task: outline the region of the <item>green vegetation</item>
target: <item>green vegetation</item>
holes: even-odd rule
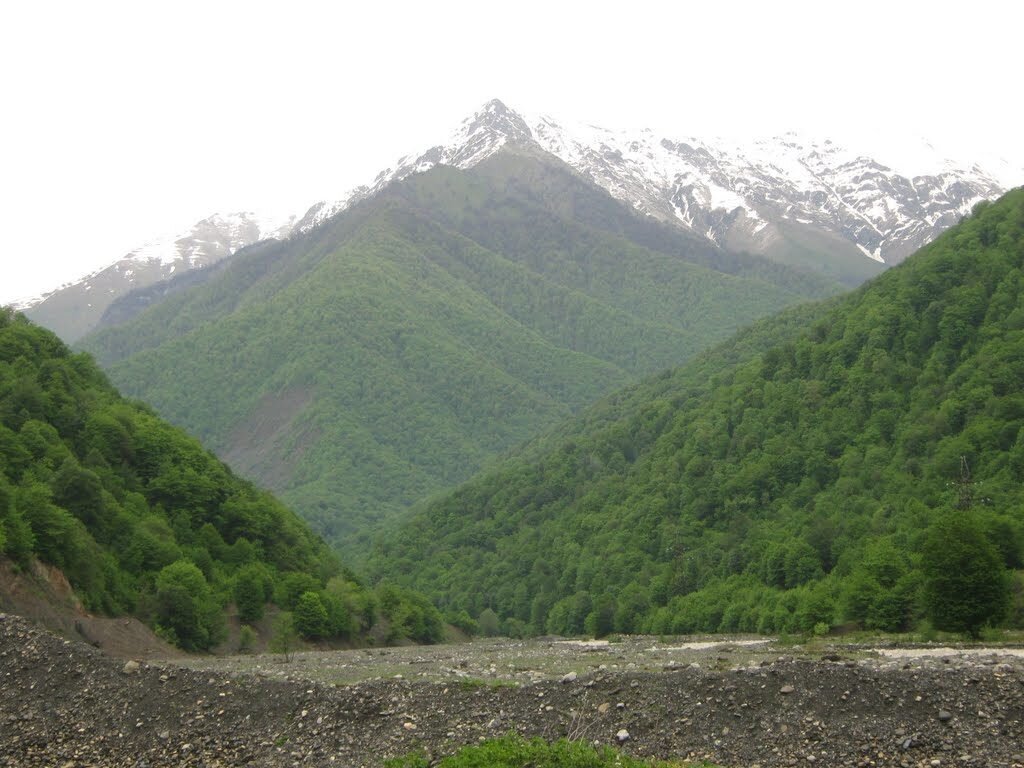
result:
[[[306,639],[319,639],[325,637],[328,633],[328,618],[327,611],[319,595],[313,591],[307,591],[301,595],[296,605],[294,613],[294,621],[297,632]]]
[[[850,287],[857,287],[865,281],[878,275],[887,269],[886,265],[867,257],[851,242],[836,234],[804,225],[792,220],[780,220],[776,224],[781,236],[768,250],[765,255],[774,260],[796,267],[816,271],[832,278]]]
[[[439,768],[661,768],[689,766],[698,767],[693,763],[673,763],[656,760],[633,758],[609,747],[597,748],[581,742],[564,740],[549,743],[537,738],[529,740],[513,734],[460,749],[456,754],[434,763],[421,755],[416,754],[384,762],[388,768],[426,768],[434,764]],[[705,763],[698,764],[712,768]]]
[[[206,650],[223,640],[226,605],[235,601],[241,621],[258,621],[269,601],[276,600],[301,617],[313,601],[326,613],[327,622],[300,624],[307,637],[360,639],[377,619],[378,596],[358,582],[301,520],[269,494],[240,479],[195,440],[155,416],[148,407],[122,399],[87,355],[72,354],[58,338],[8,310],[0,310],[0,553],[24,568],[34,557],[62,569],[86,609],[109,614],[133,613],[150,622],[162,636],[188,650]],[[381,609],[395,636],[431,642],[442,638],[440,615],[421,597],[389,587]],[[417,605],[420,621],[410,621],[406,604]]]
[[[167,639],[188,650],[207,649],[222,639],[223,624],[219,606],[204,575],[195,564],[187,560],[180,560],[160,570],[156,578],[156,599],[158,624]]]
[[[173,295],[133,320],[82,340],[124,391],[152,403],[160,413],[198,436],[238,471],[268,486],[349,557],[362,555],[362,539],[353,535],[466,478],[493,457],[569,416],[577,409],[645,374],[679,363],[748,322],[792,303],[833,293],[836,285],[772,262],[721,251],[706,241],[643,219],[554,160],[503,153],[466,172],[442,166],[393,186],[307,235],[245,249],[201,286]]]
[[[936,629],[955,632],[965,632],[974,638],[980,637],[982,627],[1002,619],[1009,605],[1010,586],[1004,566],[1004,558],[977,523],[974,517],[959,511],[935,522],[931,527],[924,543],[922,562],[926,610]],[[1019,546],[1015,552],[1019,559]]]
[[[284,655],[284,661],[289,662],[298,644],[299,638],[292,613],[288,611],[281,611],[274,619],[272,633],[269,644],[269,648],[272,653]]]
[[[937,627],[978,633],[987,622],[1020,626],[1024,555],[1024,218],[1024,189],[979,207],[973,216],[907,261],[852,294],[763,322],[683,367],[660,375],[610,398],[449,495],[428,504],[379,545],[373,568],[397,583],[425,589],[446,613],[496,614],[506,627],[556,633],[821,632],[842,623],[889,631],[907,630],[926,617]],[[1014,584],[1010,610],[1005,612],[1007,578]]]
[[[241,654],[245,654],[252,653],[256,643],[257,635],[254,629],[248,625],[242,625],[240,628],[237,652]]]

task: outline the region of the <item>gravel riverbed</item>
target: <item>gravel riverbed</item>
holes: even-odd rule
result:
[[[127,663],[80,642],[65,640],[12,615],[0,615],[0,766],[379,766],[387,758],[419,749],[436,758],[481,739],[511,732],[551,739],[566,737],[613,745],[631,754],[669,759],[707,759],[724,766],[975,766],[1024,768],[1024,660],[1016,649],[930,649],[936,652],[885,656],[885,650],[838,646],[812,652],[765,642],[707,640],[662,644],[651,638],[630,638],[619,644],[553,641],[488,641],[446,646],[301,653],[287,664],[272,656],[207,657]]]

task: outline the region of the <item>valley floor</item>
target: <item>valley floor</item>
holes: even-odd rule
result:
[[[671,759],[708,759],[725,766],[1024,766],[1024,657],[1010,649],[889,654],[845,645],[815,651],[733,641],[665,645],[650,638],[632,638],[622,643],[590,644],[554,641],[485,641],[462,645],[299,654],[290,664],[272,656],[209,657],[127,664],[80,642],[64,640],[12,615],[0,615],[0,766],[377,766],[389,757],[420,749],[435,757],[451,753],[463,745],[512,731],[553,740],[561,736],[614,745],[621,730],[629,733],[621,748],[630,754]]]

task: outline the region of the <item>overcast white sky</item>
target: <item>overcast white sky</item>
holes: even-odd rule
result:
[[[218,2],[47,2],[7,3],[0,15],[0,209],[4,241],[0,254],[0,303],[45,290],[111,262],[155,235],[175,232],[218,210],[297,211],[368,181],[398,157],[441,140],[480,105],[497,96],[511,107],[614,128],[651,127],[672,135],[767,135],[789,130],[856,143],[924,136],[965,156],[1000,156],[1024,168],[1019,80],[1023,3],[989,0],[970,2],[703,2],[449,2]]]

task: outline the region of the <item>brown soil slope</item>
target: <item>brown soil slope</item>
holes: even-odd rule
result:
[[[115,656],[135,659],[166,658],[184,655],[174,647],[160,639],[145,625],[137,619],[128,617],[112,618],[93,616],[83,609],[63,573],[57,568],[34,560],[29,570],[16,569],[9,560],[0,557],[0,611],[14,613],[28,618],[62,636],[86,642]]]

